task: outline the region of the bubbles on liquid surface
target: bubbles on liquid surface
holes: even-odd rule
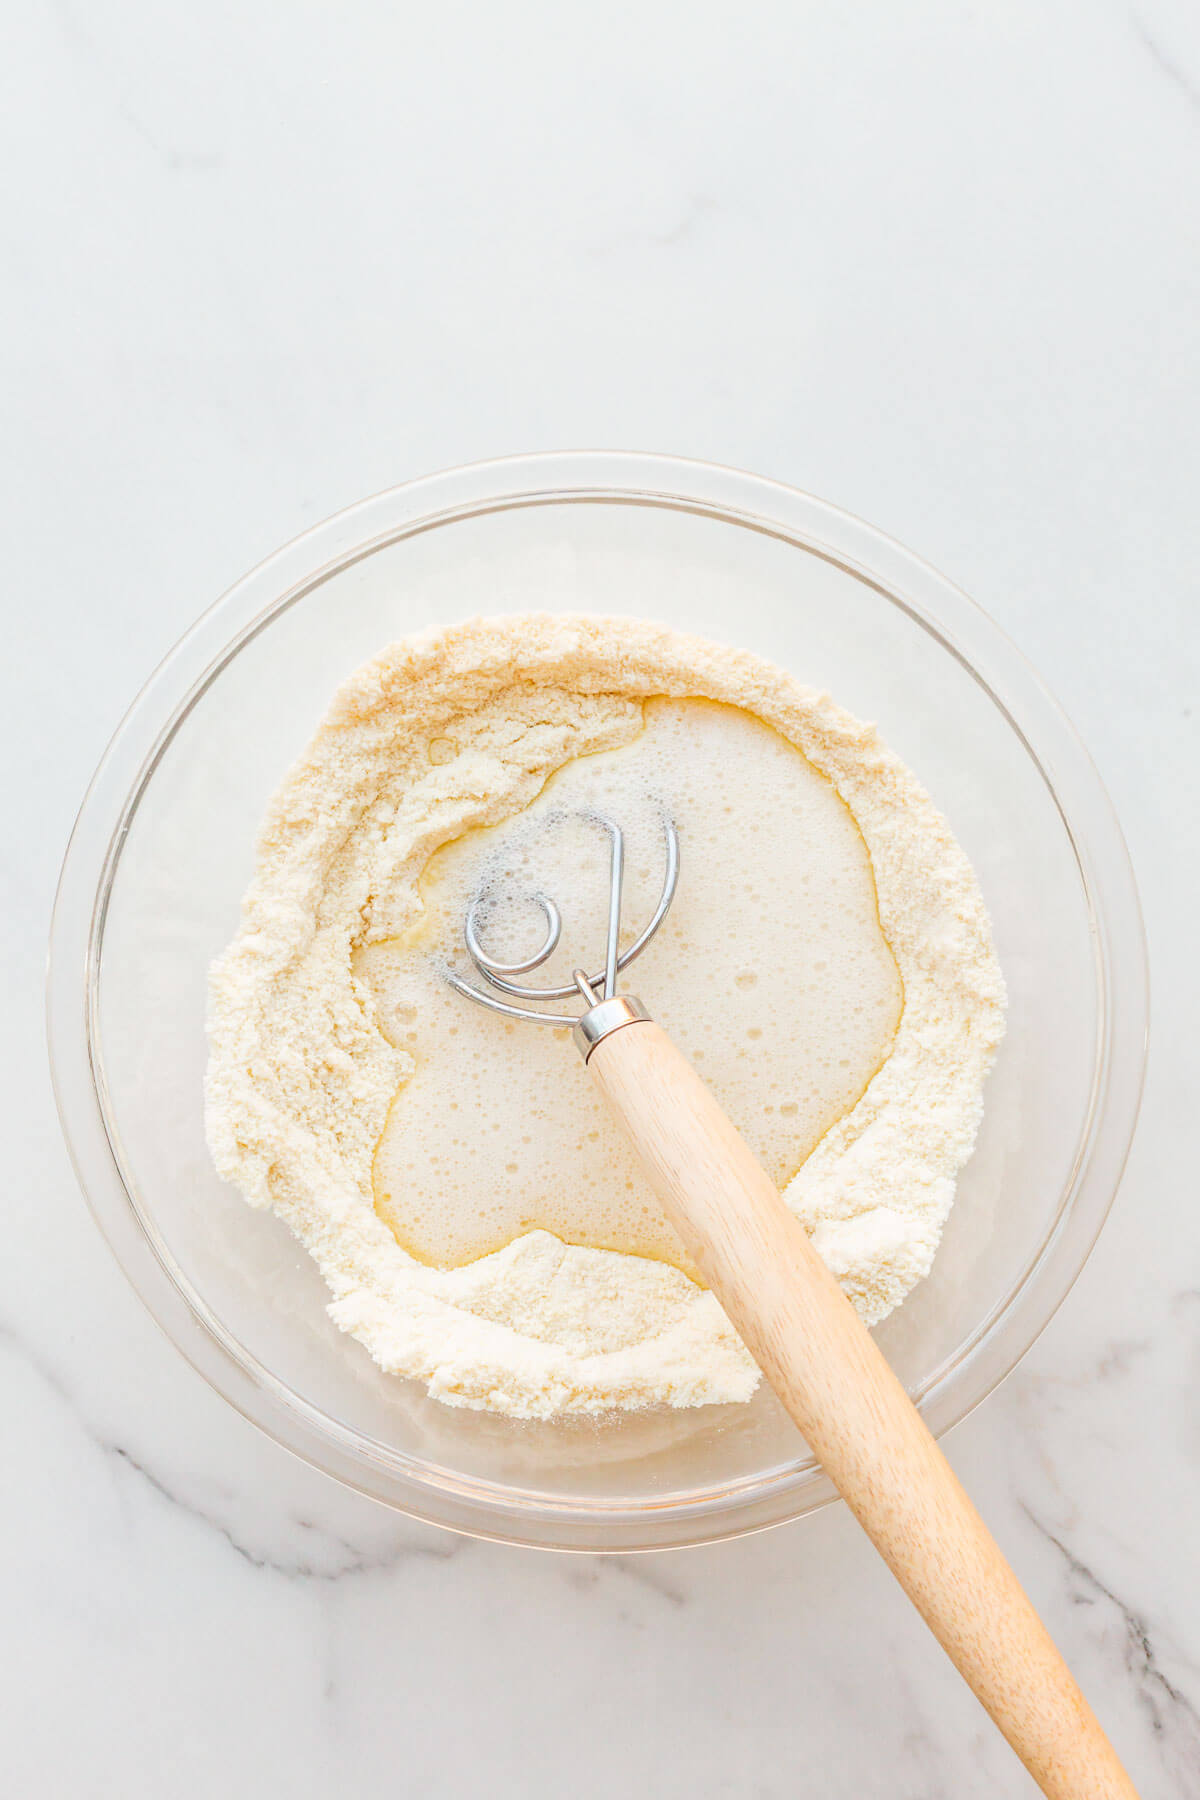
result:
[[[880,930],[869,858],[852,817],[825,777],[774,732],[744,712],[704,701],[647,702],[643,734],[623,748],[579,759],[556,773],[533,805],[515,818],[447,845],[432,858],[420,882],[426,914],[420,931],[360,953],[360,969],[374,989],[384,1030],[415,1057],[414,1071],[394,1100],[374,1163],[375,1206],[406,1250],[432,1265],[460,1266],[539,1226],[564,1240],[689,1264],[562,1030],[505,1020],[456,995],[439,976],[446,958],[468,973],[461,933],[467,907],[481,894],[481,937],[489,956],[516,962],[541,947],[547,923],[533,893],[551,894],[563,911],[562,943],[545,966],[524,979],[537,986],[569,983],[574,965],[602,966],[608,896],[609,838],[577,813],[598,807],[618,819],[627,835],[623,948],[650,918],[664,871],[663,808],[675,819],[681,842],[681,879],[674,906],[655,942],[622,979],[698,1066],[777,1183],[786,1183],[830,1126],[852,1106],[889,1050],[903,1000],[894,961]]]

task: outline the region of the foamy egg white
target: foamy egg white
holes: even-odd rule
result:
[[[779,1186],[791,1179],[830,1125],[854,1105],[889,1052],[903,997],[895,962],[880,928],[871,862],[852,816],[831,785],[795,747],[745,711],[700,700],[652,700],[645,708],[643,731],[625,746],[570,762],[552,776],[527,810],[439,849],[419,878],[423,913],[404,935],[366,948],[358,966],[372,985],[383,1030],[414,1056],[413,1072],[396,1094],[373,1162],[375,1206],[405,1249],[435,1267],[461,1266],[539,1228],[570,1243],[660,1259],[695,1273],[563,1031],[516,1022],[474,1007],[444,981],[446,961],[460,963],[467,906],[482,895],[488,952],[510,961],[532,953],[545,935],[538,890],[558,900],[565,924],[560,948],[531,981],[547,985],[569,984],[573,965],[602,963],[609,885],[608,841],[586,815],[598,809],[618,820],[627,837],[623,948],[651,914],[661,887],[664,862],[663,812],[675,820],[681,843],[681,883],[664,927],[621,985],[635,990],[700,1070]]]

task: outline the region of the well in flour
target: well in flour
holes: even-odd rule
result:
[[[890,1050],[903,1000],[895,962],[880,929],[870,859],[852,816],[826,777],[776,732],[739,709],[691,699],[647,701],[641,731],[626,745],[569,762],[552,777],[528,809],[438,850],[418,879],[422,915],[406,935],[364,946],[356,966],[371,986],[383,1029],[412,1052],[416,1067],[393,1101],[372,1167],[376,1206],[402,1246],[428,1265],[459,1267],[539,1227],[570,1243],[658,1258],[696,1274],[563,1031],[516,1027],[498,1015],[470,1010],[444,980],[443,965],[461,952],[463,918],[479,890],[501,896],[488,921],[488,948],[509,960],[529,952],[543,936],[540,910],[519,900],[542,889],[558,898],[564,911],[564,939],[537,981],[566,984],[581,956],[594,960],[604,938],[608,888],[608,844],[580,815],[601,807],[621,822],[627,843],[626,944],[653,909],[662,878],[662,810],[669,812],[680,834],[683,875],[667,922],[637,970],[636,987],[656,1018],[695,1062],[778,1186],[787,1184],[830,1126],[856,1103]]]

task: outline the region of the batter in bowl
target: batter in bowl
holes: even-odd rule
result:
[[[1002,1031],[1003,990],[984,906],[971,868],[921,785],[869,728],[763,660],[638,621],[537,615],[483,620],[390,647],[342,685],[322,726],[268,810],[240,932],[212,973],[207,1119],[215,1164],[256,1205],[274,1207],[317,1258],[334,1296],[330,1314],[388,1370],[423,1380],[439,1399],[525,1417],[747,1399],[758,1371],[694,1272],[560,1031],[515,1025],[470,1007],[443,980],[473,897],[545,889],[570,905],[553,981],[602,939],[607,866],[603,842],[580,821],[590,805],[618,816],[629,840],[626,915],[634,932],[658,896],[664,810],[678,825],[683,870],[677,900],[636,982],[655,1015],[704,1074],[867,1321],[878,1321],[927,1273],[980,1117],[982,1085]],[[515,958],[537,946],[544,926],[535,904],[489,915],[488,949]]]

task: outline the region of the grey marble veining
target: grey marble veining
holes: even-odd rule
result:
[[[665,3],[586,14],[549,6],[156,9],[139,0],[56,1],[7,21],[0,118],[7,183],[0,262],[4,300],[6,829],[0,842],[8,1233],[0,1263],[0,1388],[11,1438],[2,1512],[7,1794],[310,1800],[335,1792],[509,1796],[1015,1800],[1033,1789],[840,1508],[750,1540],[674,1556],[560,1559],[464,1541],[399,1518],[331,1484],[260,1437],[196,1378],[143,1314],[88,1220],[57,1132],[41,1051],[41,955],[57,866],[78,798],[126,702],[175,637],[242,569],[336,506],[427,469],[518,449],[611,443],[705,456],[791,479],[873,520],[959,579],[1019,641],[1083,730],[1122,815],[1143,889],[1155,981],[1153,1053],[1143,1122],[1113,1215],[1077,1287],[1014,1377],[946,1440],[948,1448],[1150,1800],[1200,1795],[1200,1215],[1194,1192],[1198,737],[1200,23],[1186,0],[1115,4],[761,6],[731,15]]]

